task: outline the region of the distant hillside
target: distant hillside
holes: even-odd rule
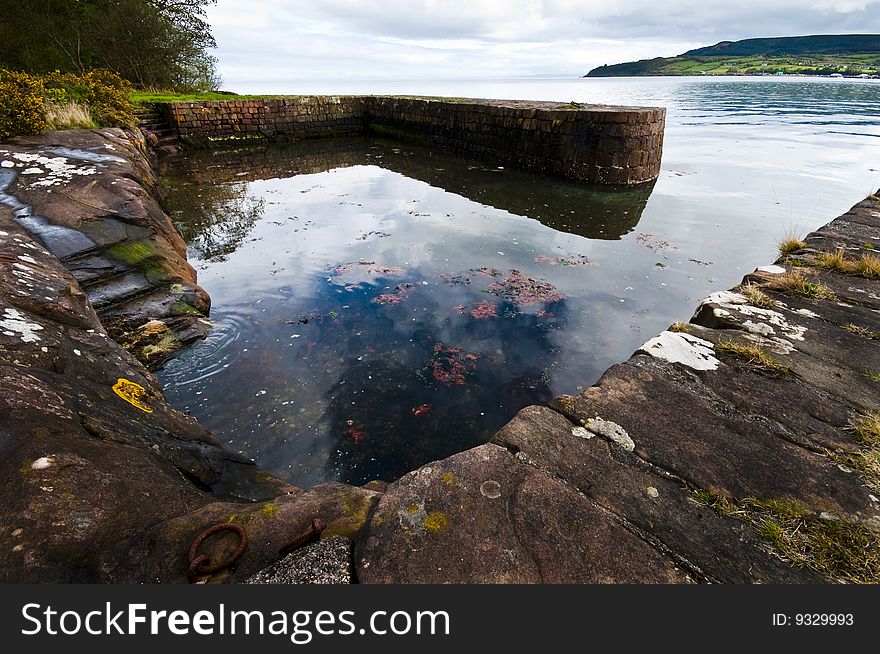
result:
[[[691,50],[675,57],[658,58],[603,66],[590,71],[586,77],[627,76],[801,74],[823,75],[838,74],[849,76],[867,75],[871,76],[880,75],[880,34],[857,34],[853,35],[820,35],[793,37],[759,38],[721,42],[715,45]]]
[[[845,54],[850,53],[880,53],[880,34],[857,34],[853,35],[819,35],[792,37],[756,38],[734,41],[724,41],[714,45],[687,51],[680,56],[711,56],[744,57],[756,55],[770,56],[793,55]]]

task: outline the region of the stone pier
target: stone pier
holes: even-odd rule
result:
[[[205,146],[220,141],[262,139],[291,139],[349,135],[370,131],[402,139],[411,139],[441,147],[455,153],[524,169],[590,183],[627,186],[655,181],[660,170],[666,109],[546,102],[382,96],[303,96],[278,98],[169,103],[160,106],[170,124],[177,129],[183,142]]]

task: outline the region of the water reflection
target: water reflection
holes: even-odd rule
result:
[[[202,215],[179,222],[188,242],[194,243],[196,257],[201,255],[200,248],[220,237],[223,229],[211,220],[231,221],[225,241],[232,245],[240,239],[242,230],[253,223],[258,206],[248,202],[245,182],[303,174],[315,174],[333,169],[362,165],[376,165],[495,208],[535,219],[552,228],[594,239],[616,239],[629,232],[637,225],[653,189],[653,184],[611,191],[606,187],[592,186],[463,159],[415,145],[372,139],[353,138],[305,141],[292,146],[277,145],[199,151],[162,162],[163,182],[171,186],[173,195],[191,193],[204,202],[199,211]],[[183,198],[183,203],[189,205],[194,198]]]
[[[215,328],[209,337],[170,362],[160,376],[172,403],[193,413],[225,441],[296,484],[309,485],[333,478],[359,484],[375,478],[390,480],[419,465],[481,443],[525,405],[547,402],[552,396],[598,374],[605,363],[590,351],[627,333],[597,334],[602,321],[629,309],[598,287],[602,276],[590,250],[597,244],[617,242],[637,225],[651,188],[623,191],[593,189],[545,177],[483,165],[414,147],[363,139],[306,142],[285,147],[200,152],[165,161],[162,176],[172,214],[187,242],[202,283],[212,296]]]
[[[265,201],[248,193],[248,184],[243,181],[218,183],[192,176],[168,174],[163,178],[163,184],[174,200],[174,206],[183,206],[187,209],[172,209],[171,214],[179,231],[187,244],[189,257],[197,260],[220,261],[236,250],[250,232],[265,210]]]

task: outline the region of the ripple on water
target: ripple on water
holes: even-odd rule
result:
[[[212,316],[214,327],[206,338],[187,349],[168,362],[162,372],[163,386],[167,389],[184,387],[221,373],[237,360],[242,350],[234,345],[253,327],[253,319],[244,314],[225,312]]]

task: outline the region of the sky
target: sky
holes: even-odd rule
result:
[[[757,1],[666,0],[221,0],[207,12],[218,46],[216,53],[225,88],[234,89],[244,84],[281,84],[295,80],[338,79],[360,80],[506,78],[537,76],[580,76],[599,65],[677,54],[692,48],[741,38],[814,34],[880,33],[880,0],[763,0]]]

